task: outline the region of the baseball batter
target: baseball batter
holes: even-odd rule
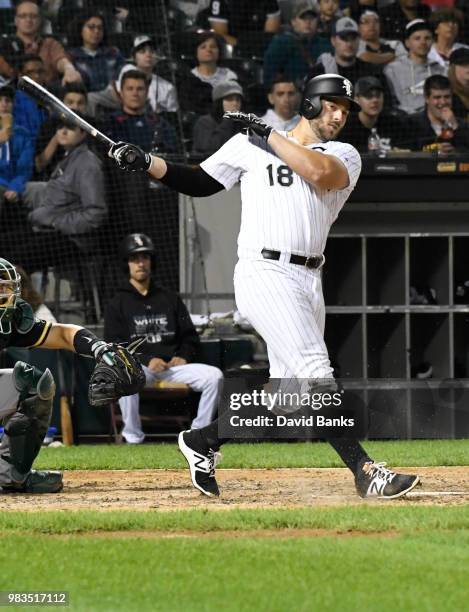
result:
[[[131,144],[119,143],[109,151],[120,167],[127,170],[148,170],[153,177],[183,193],[194,196],[207,196],[240,183],[242,203],[241,227],[238,242],[238,261],[234,278],[236,301],[241,314],[247,318],[267,343],[271,378],[298,379],[332,379],[332,370],[323,336],[325,319],[325,311],[321,282],[321,269],[324,264],[324,251],[329,230],[355,186],[361,172],[361,158],[351,145],[334,140],[344,126],[349,113],[360,108],[353,95],[353,85],[346,79],[336,74],[325,74],[312,79],[306,84],[300,110],[301,120],[291,132],[278,133],[254,115],[238,112],[226,113],[225,117],[243,123],[249,133],[236,135],[197,168],[169,163],[158,157],[150,156]],[[386,468],[384,463],[375,463],[356,440],[327,439],[354,474],[357,491],[362,497],[375,496],[394,498],[405,494],[419,483],[418,476],[398,474]],[[181,432],[178,445],[189,463],[193,485],[207,496],[220,495],[214,472],[219,448],[226,440],[219,437],[219,423],[215,422],[203,429]],[[131,165],[125,158],[131,150],[136,160]],[[220,419],[229,418],[228,411]]]

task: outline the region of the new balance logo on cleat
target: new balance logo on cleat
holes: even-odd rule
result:
[[[198,460],[196,461],[195,462],[195,467],[198,469],[203,471],[207,473],[210,471],[209,466],[204,465],[207,461],[207,457],[205,457],[196,453],[194,453],[194,460]]]
[[[210,497],[219,496],[219,489],[215,477],[215,468],[221,457],[221,454],[209,448],[203,451],[195,448],[191,445],[190,434],[192,433],[188,430],[179,434],[178,441],[178,445],[181,452],[187,460],[189,467],[193,486],[206,495]]]
[[[420,481],[419,476],[400,474],[395,472],[385,467],[386,463],[381,462],[379,463],[367,463],[356,477],[355,482],[357,491],[360,496],[364,498],[370,498],[375,497],[379,498],[394,499],[404,496],[416,486]]]

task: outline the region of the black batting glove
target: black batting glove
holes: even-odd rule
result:
[[[267,141],[273,129],[273,128],[265,123],[258,117],[254,114],[250,113],[245,113],[238,111],[230,111],[224,113],[223,117],[240,123],[246,128],[254,133],[266,141]]]
[[[120,169],[127,171],[147,171],[151,165],[151,156],[139,147],[133,144],[122,142],[118,142],[110,148],[108,155],[115,160]]]

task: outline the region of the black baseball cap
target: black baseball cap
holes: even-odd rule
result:
[[[371,91],[374,90],[384,91],[384,87],[378,78],[373,76],[366,76],[358,79],[355,84],[355,95],[358,96],[365,95]]]
[[[405,30],[405,39],[409,38],[413,33],[421,30],[425,30],[429,31],[433,34],[433,30],[428,22],[422,19],[415,19],[406,24]]]
[[[453,65],[469,65],[469,48],[465,47],[462,47],[457,49],[452,52],[449,59],[449,63]]]

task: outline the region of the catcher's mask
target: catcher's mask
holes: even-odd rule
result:
[[[11,263],[0,257],[0,333],[4,334],[8,334],[12,332],[11,322],[15,311],[17,299],[21,294],[21,278],[16,269]]]
[[[155,249],[154,244],[151,238],[145,234],[141,233],[134,233],[126,236],[121,243],[120,251],[123,262],[123,271],[125,274],[129,274],[128,261],[130,256],[139,253],[146,253],[151,256],[152,270],[153,272],[155,262],[154,261],[154,257]]]
[[[350,111],[357,111],[361,110],[360,105],[354,100],[354,92],[352,83],[346,78],[336,74],[328,74],[330,73],[311,78],[306,84],[303,93],[303,97],[300,109],[300,114],[310,121],[319,116],[322,110],[322,98],[343,99],[350,101]]]

